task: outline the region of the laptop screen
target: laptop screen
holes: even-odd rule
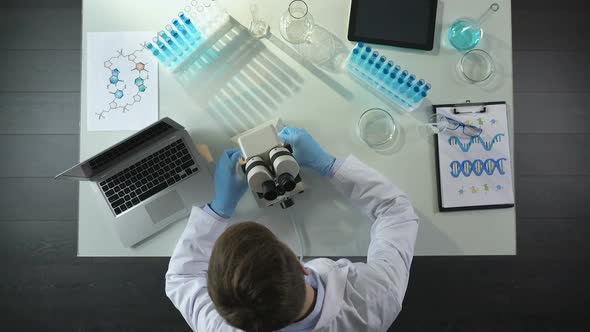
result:
[[[136,152],[152,142],[156,139],[167,134],[176,128],[162,120],[161,120],[137,133],[117,144],[105,150],[91,158],[77,165],[56,177],[65,177],[81,179],[89,179],[94,177],[109,168],[124,160],[128,156]]]

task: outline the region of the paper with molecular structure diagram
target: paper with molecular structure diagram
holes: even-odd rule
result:
[[[87,131],[112,131],[139,130],[158,120],[158,61],[143,47],[143,43],[155,36],[156,32],[88,32],[87,37],[87,66],[86,71]]]

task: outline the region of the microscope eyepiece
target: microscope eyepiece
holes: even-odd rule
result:
[[[283,187],[285,191],[289,192],[295,189],[296,185],[296,184],[295,180],[291,174],[287,173],[280,174],[277,180],[279,187]]]
[[[270,180],[263,183],[262,182],[263,196],[264,198],[269,201],[275,200],[278,196],[278,192],[277,187],[274,181]]]

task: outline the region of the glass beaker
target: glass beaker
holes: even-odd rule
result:
[[[287,41],[294,44],[300,44],[308,41],[312,33],[314,23],[313,18],[309,12],[307,4],[301,0],[294,0],[289,5],[288,9],[280,19],[280,32],[283,38]]]
[[[263,20],[259,18],[258,11],[258,6],[255,4],[250,4],[250,11],[252,19],[249,30],[255,38],[259,39],[266,36],[269,31],[269,25]]]
[[[450,27],[448,31],[448,38],[451,45],[459,50],[464,51],[472,49],[478,45],[483,36],[483,30],[481,26],[488,17],[499,10],[499,6],[497,3],[493,3],[481,16],[478,20],[466,17],[457,19]]]

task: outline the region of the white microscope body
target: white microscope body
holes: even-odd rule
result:
[[[238,143],[246,163],[241,166],[247,178],[249,187],[253,194],[259,207],[264,208],[279,203],[282,208],[292,207],[294,203],[292,197],[304,191],[304,185],[300,176],[300,168],[293,156],[291,146],[283,143],[279,138],[276,127],[271,124],[265,124],[241,134],[237,139]]]

